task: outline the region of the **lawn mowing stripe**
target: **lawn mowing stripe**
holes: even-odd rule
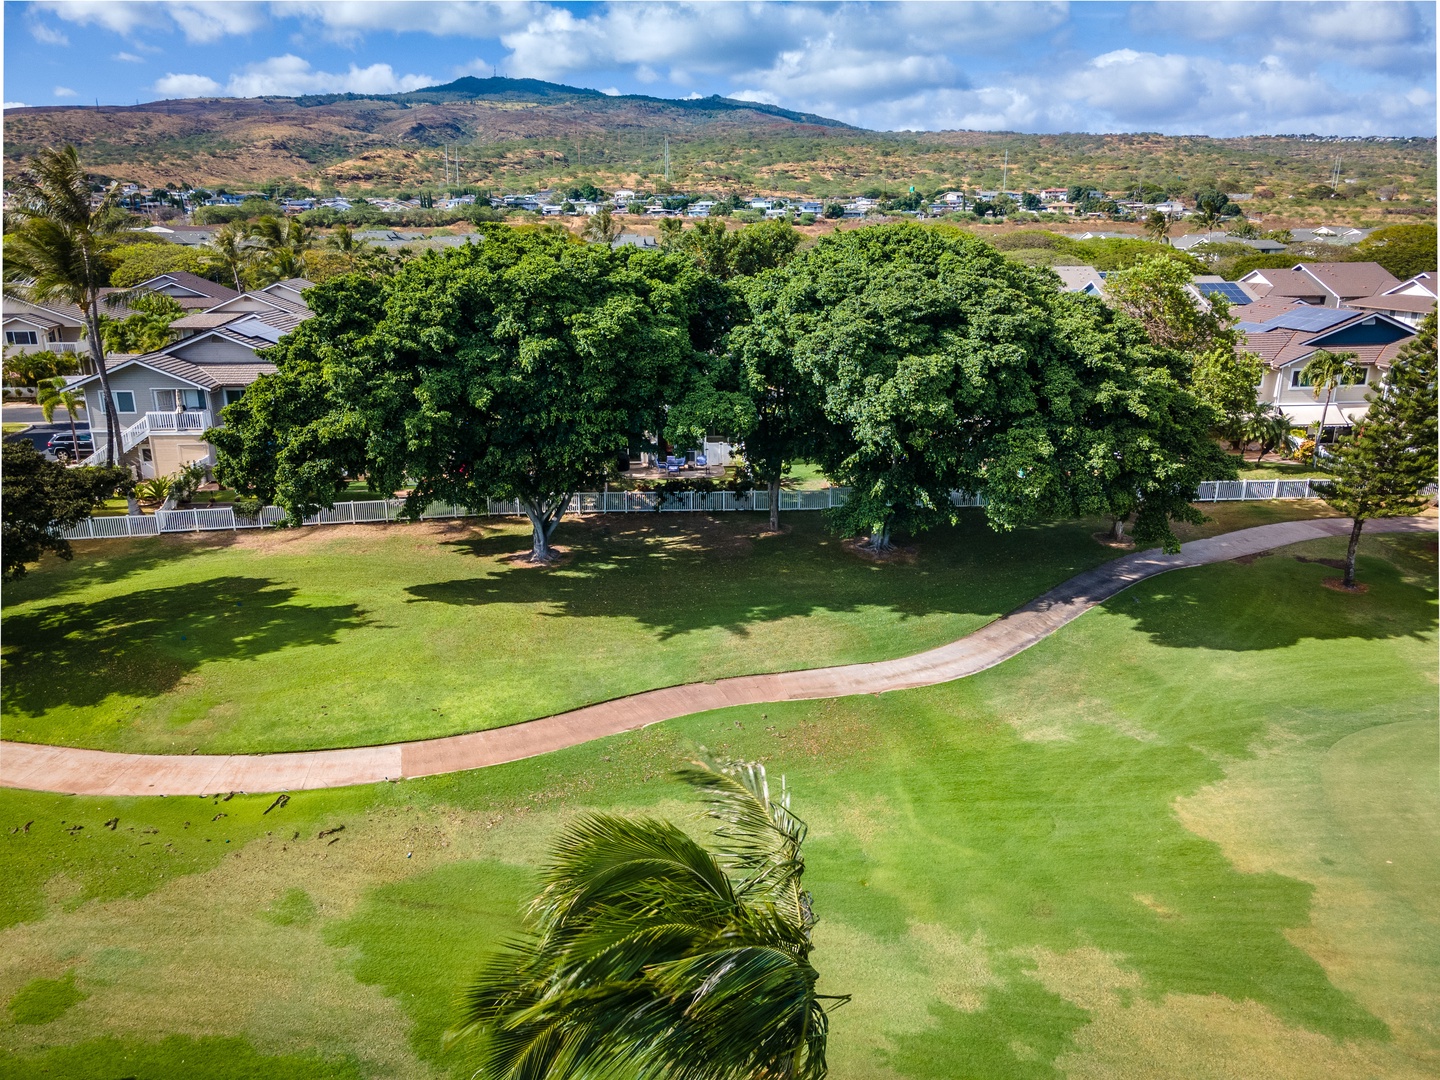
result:
[[[1132,584],[1167,571],[1205,565],[1292,544],[1347,534],[1350,520],[1333,518],[1259,526],[1185,544],[1179,553],[1136,552],[1080,574],[1007,615],[952,643],[896,660],[739,677],[653,690],[502,728],[420,741],[366,747],[256,755],[140,755],[0,741],[0,786],[89,795],[195,795],[225,791],[266,792],[337,787],[465,771],[534,756],[682,716],[729,706],[878,693],[948,682],[1002,663]],[[1434,516],[1371,521],[1370,532],[1423,532],[1437,529]]]

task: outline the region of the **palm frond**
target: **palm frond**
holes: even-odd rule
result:
[[[736,890],[743,895],[768,892],[791,912],[798,924],[809,927],[808,899],[799,887],[805,864],[800,850],[809,827],[789,810],[789,793],[782,788],[777,798],[772,798],[765,767],[757,763],[720,763],[701,759],[677,771],[678,779],[700,790],[709,816],[721,823],[715,832],[725,845],[716,855],[725,866],[744,877]]]
[[[828,1020],[810,958],[810,898],[799,888],[806,825],[789,811],[787,794],[772,798],[763,766],[701,762],[684,769],[681,777],[701,792],[723,845],[714,854],[669,822],[589,814],[566,825],[557,840],[538,895],[525,914],[529,930],[492,956],[460,1001],[461,1027],[451,1036],[473,1038],[479,1054],[478,1078],[512,1080],[823,1080]]]

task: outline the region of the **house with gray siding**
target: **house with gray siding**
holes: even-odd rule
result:
[[[191,462],[214,464],[214,449],[202,436],[208,428],[223,425],[223,407],[236,401],[259,376],[277,370],[260,355],[310,315],[308,308],[287,299],[309,284],[271,293],[241,293],[226,303],[241,310],[199,312],[171,324],[181,337],[161,351],[140,355],[117,355],[106,358],[107,372],[122,433],[119,459],[143,478],[172,475]],[[103,461],[106,432],[102,417],[105,406],[97,374],[71,378],[70,385],[84,394],[97,450],[92,460]]]

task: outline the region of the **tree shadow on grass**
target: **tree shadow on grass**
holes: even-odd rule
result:
[[[267,579],[229,576],[178,586],[139,591],[92,602],[56,604],[8,616],[4,621],[5,653],[3,698],[5,710],[37,715],[57,706],[93,707],[112,695],[158,697],[172,690],[187,674],[209,661],[247,659],[293,647],[334,644],[341,631],[368,625],[364,612],[353,604],[314,606],[294,602],[296,590]]]
[[[1231,651],[1251,651],[1284,648],[1305,640],[1421,638],[1436,631],[1435,588],[1423,585],[1387,558],[1362,555],[1357,563],[1357,579],[1371,587],[1365,595],[1346,595],[1323,587],[1324,579],[1339,577],[1339,571],[1320,562],[1302,562],[1289,552],[1269,555],[1246,565],[1230,562],[1195,570],[1172,572],[1135,587],[1105,602],[1106,610],[1131,617],[1153,643],[1172,648],[1196,648]]]
[[[550,617],[631,619],[658,633],[662,640],[699,630],[722,629],[741,635],[756,624],[812,615],[821,611],[851,613],[867,608],[883,609],[906,619],[945,614],[999,616],[1079,571],[1113,556],[1092,542],[1084,528],[1026,530],[1018,535],[996,536],[979,519],[919,537],[916,561],[878,566],[850,555],[819,521],[788,519],[789,534],[762,537],[763,518],[716,521],[696,515],[657,515],[618,522],[577,522],[556,537],[571,554],[568,564],[549,569],[504,566],[486,575],[410,586],[412,601],[467,606],[498,604],[536,605]],[[469,555],[491,559],[528,550],[529,536],[509,531],[450,542],[447,546]]]
[[[236,533],[219,531],[197,534],[171,534],[159,537],[144,537],[72,542],[74,558],[68,562],[47,555],[38,567],[17,581],[6,585],[6,604],[13,604],[70,594],[98,585],[110,584],[165,564],[172,564],[205,552],[232,546],[236,540]]]

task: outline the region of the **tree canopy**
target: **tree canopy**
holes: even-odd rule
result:
[[[117,492],[129,492],[133,480],[123,467],[71,468],[44,458],[28,440],[5,442],[0,450],[0,471],[3,475],[4,498],[0,502],[0,576],[9,581],[25,575],[27,563],[37,561],[46,550],[67,561],[73,557],[70,545],[60,534],[89,517],[96,505]]]
[[[1355,560],[1361,533],[1367,519],[1416,513],[1431,500],[1421,490],[1437,480],[1437,407],[1436,315],[1432,310],[1416,335],[1398,354],[1380,394],[1372,394],[1366,415],[1359,421],[1355,434],[1337,444],[1331,466],[1332,478],[1324,498],[1353,520],[1342,585],[1354,587]]]
[[[615,459],[664,428],[664,405],[681,399],[703,365],[693,344],[709,335],[703,277],[688,259],[660,253],[582,244],[549,231],[490,228],[482,243],[420,256],[383,281],[337,278],[308,293],[316,315],[269,353],[280,370],[259,380],[226,413],[228,427],[213,433],[221,479],[277,501],[295,518],[332,502],[348,475],[363,472],[385,492],[409,488],[405,514],[417,517],[432,500],[482,507],[487,498],[517,499],[534,526],[534,558],[550,558],[549,537],[575,490],[600,478]]]
[[[1198,481],[1234,471],[1207,434],[1214,417],[1174,376],[1184,360],[1149,343],[1141,326],[1090,298],[1059,292],[1050,273],[1009,262],[989,246],[959,231],[902,224],[829,236],[770,276],[751,293],[753,334],[762,335],[819,388],[822,415],[834,427],[819,451],[828,475],[853,488],[848,504],[834,514],[844,532],[867,533],[883,547],[892,529],[915,531],[954,519],[951,490],[981,493],[991,525],[1004,529],[1039,516],[1105,512],[1137,515],[1137,537],[1175,545],[1168,521],[1199,518],[1190,501]]]

